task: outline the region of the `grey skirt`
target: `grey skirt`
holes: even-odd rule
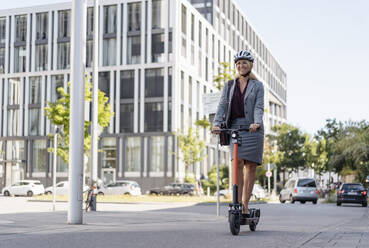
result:
[[[262,165],[263,150],[264,146],[264,128],[262,123],[261,126],[258,130],[254,132],[242,131],[238,132],[241,139],[241,145],[238,146],[238,158],[246,160],[257,163],[258,165]],[[231,126],[232,129],[248,127],[251,125],[247,122],[245,118],[239,118],[232,121]],[[230,148],[231,152],[231,157],[233,161],[233,145],[231,140]]]

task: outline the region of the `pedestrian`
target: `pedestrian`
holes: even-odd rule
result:
[[[256,167],[262,164],[262,160],[264,140],[264,128],[263,124],[264,102],[264,88],[262,83],[251,73],[253,67],[254,57],[248,50],[243,50],[234,55],[234,61],[238,74],[235,78],[225,83],[223,88],[221,97],[213,123],[213,133],[220,134],[220,126],[233,129],[248,128],[250,131],[240,131],[239,134],[242,139],[242,143],[238,151],[238,166],[239,184],[238,199],[243,205],[242,213],[249,214],[248,206],[255,180],[256,174]],[[231,155],[233,161],[233,146],[231,146]]]

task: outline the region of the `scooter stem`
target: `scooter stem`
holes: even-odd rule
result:
[[[234,146],[233,153],[233,174],[232,172],[233,178],[232,177],[233,184],[233,204],[238,204],[238,168],[238,143],[236,142],[232,145]]]

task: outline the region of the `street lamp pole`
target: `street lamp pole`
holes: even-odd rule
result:
[[[53,211],[55,211],[56,205],[56,175],[57,157],[57,134],[58,128],[59,127],[55,126],[54,131],[54,146],[53,163]]]
[[[85,54],[86,49],[85,45],[86,41],[86,0],[73,0],[72,5],[72,17],[71,52],[71,64],[70,115],[69,162],[69,195],[68,218],[68,224],[82,224],[83,220],[82,204],[83,200],[83,166],[84,144],[84,135],[85,89]]]
[[[93,55],[93,71],[92,102],[92,109],[91,132],[91,183],[97,182],[97,169],[98,171],[97,160],[98,132],[97,126],[98,124],[98,78],[99,44],[99,16],[98,1],[100,0],[95,0],[94,5],[94,24]]]

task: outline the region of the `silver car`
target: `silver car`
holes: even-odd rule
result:
[[[314,205],[315,204],[317,203],[319,191],[317,189],[316,182],[314,178],[294,178],[287,181],[279,196],[279,199],[281,203],[285,203],[287,201],[291,201],[291,203],[295,203],[293,202],[298,201],[303,204],[307,201],[312,201]]]
[[[137,182],[133,181],[125,180],[117,180],[117,181],[101,187],[98,191],[98,194],[103,195],[131,195],[136,196],[141,195],[141,189]]]

